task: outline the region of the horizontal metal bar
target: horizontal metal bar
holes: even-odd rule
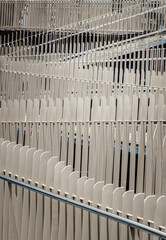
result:
[[[107,125],[111,123],[115,125],[118,123],[124,125],[122,124],[129,123],[127,124],[132,125],[134,123],[138,125],[142,124],[143,123],[148,125],[150,123],[157,125],[159,123],[163,124],[165,128],[166,122],[166,120],[104,120],[84,121],[69,121],[63,120],[61,121],[27,121],[0,121],[0,124],[25,124],[26,127],[26,124],[36,124],[40,125],[54,124],[52,125],[59,124],[61,125],[66,124],[70,125],[72,124],[76,124],[74,125],[80,124],[85,125],[83,124],[88,124],[90,125],[95,124],[99,125],[101,124],[105,124]]]
[[[116,215],[93,207],[79,202],[75,201],[47,191],[23,182],[11,178],[4,175],[0,174],[0,179],[19,186],[30,190],[43,195],[70,205],[81,209],[98,215],[117,222],[120,223],[124,224],[136,229],[143,231],[147,233],[158,237],[166,240],[166,233],[162,232],[158,230],[147,226],[128,219]]]

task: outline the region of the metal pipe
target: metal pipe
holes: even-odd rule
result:
[[[129,125],[133,125],[131,124],[136,123],[137,125],[141,125],[139,124],[144,123],[148,125],[150,123],[152,123],[156,125],[160,123],[164,125],[165,128],[166,122],[165,120],[104,120],[84,121],[63,121],[63,120],[61,121],[42,121],[23,121],[0,121],[0,124],[25,124],[24,126],[26,126],[26,124],[37,124],[38,125],[43,124],[47,125],[51,124],[55,125],[55,123],[59,124],[61,125],[66,124],[70,125],[73,124],[77,125],[78,123],[83,125],[87,123],[87,124],[92,125],[94,123],[98,125],[103,124],[101,123],[108,125],[109,123],[113,123],[115,126],[118,123],[123,125],[124,123],[128,123]]]
[[[143,231],[147,233],[158,237],[166,240],[166,233],[162,232],[158,230],[147,226],[128,219],[126,218],[121,217],[111,213],[101,210],[85,204],[69,199],[56,194],[54,194],[45,190],[25,183],[1,174],[0,175],[0,179],[19,186],[30,190],[43,195],[70,205],[81,209],[98,215],[117,222],[120,223],[124,224],[136,229]]]

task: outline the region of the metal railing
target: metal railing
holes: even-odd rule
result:
[[[120,216],[110,213],[82,203],[67,198],[56,194],[54,194],[45,190],[17,180],[4,175],[0,174],[0,179],[1,179],[15,185],[25,188],[29,190],[40,194],[45,196],[59,201],[72,206],[89,212],[97,215],[114,221],[142,231],[157,237],[159,238],[166,239],[166,233],[163,232],[153,228],[139,223]]]

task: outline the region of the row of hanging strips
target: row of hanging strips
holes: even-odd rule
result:
[[[11,30],[1,37],[0,76],[1,101],[0,116],[0,173],[66,197],[153,227],[161,231],[166,231],[166,125],[166,108],[165,37],[164,33],[166,24],[165,20],[166,6],[165,1],[117,1],[32,1],[0,1],[1,10],[0,28]],[[1,181],[0,206],[4,214],[0,219],[0,233],[1,239],[39,239],[56,239],[61,240],[78,239],[148,239],[148,235],[117,223],[93,215],[84,211],[47,198],[8,183]]]

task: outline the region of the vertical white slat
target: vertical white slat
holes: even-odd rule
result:
[[[159,94],[160,92],[158,87],[155,92],[155,101],[158,106],[159,97]]]
[[[70,123],[70,127],[69,138],[69,142],[68,157],[68,165],[74,166],[73,165],[74,150],[74,135],[75,129],[74,131],[75,125],[72,123]]]
[[[128,167],[128,159],[129,143],[129,126],[127,122],[124,122],[123,131],[123,137],[122,154],[122,162],[120,168],[121,166],[121,186],[123,186],[126,190],[127,185],[127,181]]]
[[[43,240],[50,238],[51,234],[51,206],[52,200],[50,198],[46,197],[44,199],[44,211],[43,232]],[[49,191],[50,191],[50,187],[53,187],[54,173],[54,168],[58,162],[58,157],[56,157],[54,156],[49,159],[47,163],[46,180],[46,190]]]
[[[89,121],[90,119],[90,102],[91,104],[90,99],[87,95],[84,100],[84,115],[83,120],[85,121]]]
[[[105,151],[106,153],[105,131],[105,126],[103,122],[101,122],[100,125],[97,126],[98,133],[97,140],[97,153],[96,151],[97,157],[96,174],[96,181],[101,181],[105,180],[105,175],[106,159],[106,155]]]
[[[63,120],[65,121],[69,121],[71,118],[70,106],[71,106],[69,102],[69,99],[65,97],[64,99],[64,103],[63,116]]]
[[[137,177],[136,188],[136,192],[139,193],[143,192],[143,181],[144,175],[143,177],[144,169],[144,159],[145,143],[145,126],[144,122],[141,122],[140,127],[139,125],[140,129],[139,144],[138,160],[137,169]]]
[[[160,230],[164,232],[166,232],[166,196],[162,196],[157,199],[156,208],[156,210],[154,216],[154,226],[155,228]],[[156,239],[155,237],[152,239]]]
[[[150,103],[148,109],[148,120],[155,120],[155,96],[152,94],[149,95],[150,101]]]
[[[4,174],[4,172],[6,169],[6,159],[7,149],[7,145],[11,142],[7,141],[3,141],[1,144],[1,148],[0,163],[0,170],[1,174]]]
[[[130,120],[131,118],[131,110],[130,99],[128,95],[124,95],[124,101],[123,116],[123,120]]]
[[[98,97],[94,96],[92,104],[92,111],[91,120],[93,121],[97,119],[98,113],[99,101]]]
[[[1,107],[1,120],[4,121],[6,120],[7,108],[6,101],[4,100],[2,100]]]
[[[25,121],[25,100],[23,99],[20,100],[20,105],[19,118],[20,121]]]
[[[8,100],[7,103],[7,120],[9,121],[13,121],[14,119],[14,111],[13,106],[14,108],[13,103],[13,101],[12,100]]]
[[[98,182],[94,185],[93,190],[93,198],[92,202],[93,200],[92,206],[98,208],[96,207],[101,206],[102,200],[102,188],[104,187],[104,183],[105,182],[102,181]],[[99,235],[98,232],[99,232],[100,220],[101,220],[99,216],[92,214],[90,216],[90,222],[91,220],[90,224],[91,228],[90,229],[90,233],[91,237],[90,238],[91,240],[95,240],[99,239]]]
[[[50,107],[54,107],[54,100],[51,98],[49,98],[48,101],[48,106]]]
[[[21,233],[21,238],[28,239],[28,235],[29,221],[29,212],[30,196],[30,192],[26,189],[24,189],[23,201],[22,210],[22,216]],[[25,181],[26,183],[30,183],[32,178],[32,169],[33,159],[33,155],[36,149],[34,148],[29,148],[26,154],[25,169]]]
[[[119,185],[119,177],[120,161],[120,149],[121,145],[120,132],[120,124],[121,123],[117,122],[116,127],[116,131],[115,146],[114,164],[114,171],[113,180],[114,188],[118,187]]]
[[[69,205],[67,205],[67,226],[66,239],[69,240],[73,240],[75,235],[75,217],[74,219],[75,208]],[[68,191],[69,193],[68,198],[72,199],[76,199],[75,198],[77,191],[77,183],[79,179],[79,175],[80,175],[79,171],[74,171],[76,172],[72,172],[69,177],[69,186]]]
[[[89,124],[85,122],[84,125],[83,141],[83,145],[82,160],[82,171],[81,176],[87,176],[88,170],[88,153],[89,137]]]
[[[51,228],[51,235],[50,239],[52,240],[54,239],[58,239],[58,235],[59,219],[59,205],[58,201],[54,200],[52,202],[52,211]],[[58,162],[54,168],[54,186],[53,191],[56,195],[60,190],[61,180],[61,173],[64,167],[65,167],[65,163],[63,162]]]
[[[130,190],[128,191],[123,194],[122,205],[122,217],[127,218],[131,220],[132,220],[133,210],[133,205],[134,191],[132,190]],[[132,239],[133,229],[128,226],[124,225],[120,225],[120,239],[128,240]]]
[[[51,121],[56,122],[57,111],[56,107],[54,107],[52,109],[53,113],[52,114],[53,116],[53,120]]]
[[[25,176],[25,182],[27,182],[27,183],[31,181],[32,179],[32,173],[33,159],[33,155],[36,150],[35,148],[29,148],[26,154],[25,169],[25,173],[24,178]],[[17,166],[16,162],[18,160],[13,161],[13,169]],[[21,145],[19,146],[15,145],[17,146],[15,147],[18,152],[18,147],[19,147],[20,150],[21,146]],[[12,173],[16,175],[17,174],[16,171],[16,170]]]
[[[151,195],[147,197],[144,201],[144,209],[143,220],[143,224],[147,225],[151,227],[154,227],[154,216],[156,207],[156,203],[157,199],[155,195]],[[149,234],[148,234],[144,232],[143,233],[143,239],[149,239]],[[151,237],[150,237],[151,240],[153,238]]]
[[[0,114],[1,112],[1,121],[5,121],[6,119],[7,108],[6,105],[6,101],[2,100],[1,107],[0,111],[1,110]]]
[[[5,217],[1,218],[1,229],[0,227],[2,239],[8,237],[9,225],[9,206],[10,192],[9,185],[7,182],[3,182],[2,180],[1,187],[1,198],[0,207],[2,211],[2,216],[4,216]],[[0,158],[1,162],[0,167],[1,165],[1,172],[3,175],[3,170],[6,170],[6,160],[9,149],[7,148],[10,148],[10,142],[6,141],[1,141]],[[13,148],[12,149],[13,151]]]
[[[128,88],[127,92],[128,90],[127,94],[129,97],[130,111],[130,116],[129,114],[130,117],[130,121],[132,118],[131,119],[132,115],[132,109],[133,101],[134,91],[134,87],[132,86],[128,86]],[[134,75],[135,77],[135,74]]]
[[[60,155],[61,139],[61,125],[58,123],[56,121],[53,127],[53,138],[52,143],[53,141],[52,145],[53,149],[53,154],[54,156],[58,156],[59,158],[59,162],[60,160]]]
[[[150,122],[149,121],[148,126],[147,139],[146,150],[146,154],[145,171],[145,187],[144,191],[146,194],[146,196],[153,194],[152,184],[153,180],[153,158],[152,153],[153,147],[152,143],[153,144],[152,138],[153,140],[152,133],[152,123]]]
[[[43,122],[41,121],[46,121],[47,117],[47,110],[45,98],[43,102],[43,98],[41,102],[40,115],[40,121]],[[45,104],[41,104],[44,102],[45,102]]]
[[[76,141],[76,145],[75,160],[75,169],[76,171],[80,171],[81,163],[81,143],[82,145],[81,140],[81,130],[82,124],[78,122],[77,123]]]
[[[122,197],[124,193],[124,188],[122,187],[118,188],[116,188],[113,193],[113,199],[112,208],[112,212],[113,214],[117,214],[117,210],[121,216],[120,212],[122,211]],[[110,239],[118,239],[119,231],[118,232],[119,227],[119,223],[115,222],[116,221],[111,221],[110,224],[111,224],[110,226],[109,233]]]
[[[106,97],[105,96],[101,96],[101,106],[102,108],[106,106]]]
[[[129,170],[130,168],[129,175],[130,173],[129,178],[129,188],[130,190],[134,190],[135,188],[135,173],[136,157],[136,124],[137,123],[133,122],[131,128],[131,138],[129,137],[130,142],[131,140],[130,155],[130,166]]]
[[[133,220],[140,223],[143,223],[144,206],[144,193],[139,193],[135,195],[133,199]],[[140,231],[136,229],[134,231],[134,236],[136,240],[141,239],[142,239],[142,231]]]
[[[155,193],[158,197],[159,196],[161,195],[161,191],[162,183],[161,184],[162,176],[162,169],[163,159],[164,155],[162,158],[162,130],[163,132],[162,127],[162,123],[160,122],[158,122],[157,133],[157,144],[156,161],[156,167],[155,184]]]
[[[18,131],[18,123],[12,122],[10,126],[10,141],[17,141]]]
[[[37,202],[37,194],[35,192],[31,191],[30,194],[30,204],[29,223],[28,236],[28,240],[33,239],[35,239],[35,234],[36,220]],[[44,152],[41,150],[36,150],[33,155],[33,159],[32,174],[32,184],[35,185],[39,182],[39,167],[41,154]]]
[[[105,113],[104,111],[102,115],[101,112],[102,114],[102,110],[101,106],[99,106],[97,112],[96,111],[96,116],[95,117],[97,118],[93,119],[97,121],[101,121],[105,120]],[[104,110],[105,110],[105,109],[104,108]]]
[[[143,93],[142,96],[142,98],[140,98],[140,102],[139,115],[139,120],[147,120],[147,115],[148,101],[147,97],[145,93]]]
[[[107,147],[106,152],[106,183],[112,183],[113,179],[113,167],[114,151],[114,123],[110,122],[108,126],[106,126],[106,145],[107,143],[106,149]]]
[[[77,103],[77,119],[76,117],[77,121],[82,121],[83,119],[83,99],[79,97],[78,96]]]
[[[31,147],[33,147],[37,148],[37,135],[38,137],[37,128],[37,124],[33,123],[32,129],[31,140]]]
[[[71,97],[70,101],[71,109],[70,108],[71,114],[71,121],[76,121],[76,98],[72,97]]]
[[[138,96],[134,94],[133,96],[132,109],[132,120],[137,120],[138,118]]]
[[[84,199],[83,203],[86,204],[91,203],[88,201],[92,201],[93,195],[93,189],[95,182],[95,180],[91,178],[89,178],[84,184]],[[81,239],[83,240],[85,239],[89,240],[90,238],[90,213],[86,211],[83,211],[82,229],[82,235]]]
[[[20,239],[20,233],[18,231],[17,227],[17,223],[18,223],[15,215],[14,212],[15,209],[13,207],[13,202],[11,201],[9,201],[9,206],[8,204],[9,208],[9,216],[10,214],[9,223],[9,233],[8,235],[9,239],[14,238]],[[14,221],[11,220],[16,220]]]
[[[75,208],[75,239],[81,239],[82,233],[82,211],[84,211],[78,208]],[[80,178],[79,178],[77,182],[77,189],[76,200],[79,201],[83,200],[84,194],[84,185],[87,180],[87,178],[88,177],[84,176]]]
[[[31,99],[28,99],[27,102],[27,121],[32,121],[33,119],[33,103]]]
[[[109,121],[110,120],[109,115],[109,110],[110,110],[109,106],[105,106],[104,109],[104,115],[103,113],[104,117],[104,120]]]
[[[158,107],[158,112],[157,119],[160,120],[164,120],[163,116],[164,116],[163,108],[164,104],[164,95],[160,94],[159,93]]]
[[[162,195],[166,195],[166,158],[163,157],[166,156],[166,136],[163,141],[162,148],[163,163],[162,168]]]
[[[152,166],[153,170],[153,180],[152,184],[153,194],[155,194],[156,176],[155,171],[156,173],[156,167],[157,151],[158,141],[157,143],[158,138],[157,140],[158,134],[157,135],[158,131],[158,124],[154,124],[152,125],[153,133],[153,143],[152,147],[153,145],[153,151],[152,149],[153,155],[153,162],[152,160],[153,164]]]
[[[26,158],[27,152],[29,149],[29,147],[28,146],[24,146],[20,148],[19,157],[19,168],[18,172],[19,170],[18,179],[21,181],[25,176],[25,170]]]
[[[67,163],[67,149],[68,135],[68,127],[67,123],[63,122],[62,129],[62,136],[61,151],[61,161],[65,161],[63,162]]]
[[[41,97],[44,98],[45,90],[45,76],[43,73],[41,76]],[[42,69],[42,65],[41,63],[41,67]],[[43,67],[43,69],[42,72],[44,69]]]
[[[45,98],[41,98],[41,104],[40,108],[43,108],[47,107],[47,102]]]
[[[98,118],[104,121],[107,119],[107,114],[109,113],[106,112],[107,108],[106,103],[106,98],[103,96],[101,96],[101,116],[102,117]]]
[[[19,121],[19,101],[15,99],[14,100],[14,121]]]
[[[43,125],[40,121],[39,131],[38,144],[38,149],[40,149],[44,150],[44,123]]]
[[[12,185],[11,190],[12,191],[10,203],[9,202],[10,208],[10,215],[12,215],[13,216],[9,218],[9,237],[11,237],[13,233],[16,234],[17,238],[20,239],[21,235],[21,226],[22,202],[22,189],[21,189],[18,187]],[[14,146],[12,156],[13,154],[12,161],[10,164],[10,172],[12,173],[12,177],[17,176],[18,178],[19,174],[20,168],[19,164],[21,160],[23,161],[25,160],[21,159],[22,155],[21,156],[22,150],[22,145],[19,144]],[[17,195],[16,193],[17,191]],[[13,229],[14,228],[16,229]]]
[[[4,184],[1,189],[2,193],[3,198],[4,197],[3,201],[1,198],[1,209],[3,213],[3,225],[1,225],[2,227],[1,232],[1,236],[3,236],[2,239],[5,238],[3,239],[7,238],[6,239],[8,238],[9,224],[9,204],[10,192],[8,184],[5,183],[5,185],[2,181],[2,184]]]
[[[35,235],[35,239],[42,239],[43,235],[43,219],[44,211],[43,207],[44,201],[44,196],[43,196],[39,194],[37,196],[37,203],[36,218]],[[43,152],[40,157],[39,172],[39,187],[41,187],[45,188],[46,184],[46,171],[47,163],[51,156],[50,152]]]
[[[129,82],[129,71],[126,67],[124,75],[124,83],[128,84]]]
[[[58,98],[56,98],[56,112],[57,116],[56,119],[57,121],[61,121],[62,119],[62,100]]]
[[[6,159],[6,175],[11,175],[8,173],[12,173],[12,168],[13,154],[13,148],[15,147],[16,143],[14,142],[10,142],[10,144],[9,142],[7,146]]]
[[[20,206],[18,205],[22,200],[21,198],[20,200],[20,195],[18,194],[22,191],[19,188],[19,187],[12,185],[11,190],[12,191],[11,204],[12,208],[11,209],[14,219],[10,218],[13,227],[15,221],[17,233],[20,239],[21,235],[21,221],[20,217],[21,213],[21,202]],[[12,169],[11,171],[12,173],[12,178],[17,177],[18,179],[19,173],[19,164],[22,159],[18,159],[22,156],[20,154],[22,147],[22,145],[21,144],[17,144],[13,149]],[[13,230],[12,228],[9,232],[12,234]],[[25,166],[25,177],[26,175],[26,164]],[[29,157],[33,156],[30,153]],[[29,160],[28,157],[26,160],[30,161]],[[33,151],[32,152],[33,154]]]
[[[53,121],[54,115],[53,117],[54,111],[54,107],[50,106],[46,109],[46,121],[51,122],[49,121]]]
[[[101,204],[102,210],[105,210],[112,207],[113,195],[113,185],[111,184],[107,184],[103,186],[102,191],[102,200]],[[109,231],[108,224],[108,220],[105,218],[101,218],[100,221],[100,239],[107,240],[108,238],[108,229]]]
[[[67,216],[66,213],[66,207],[67,207],[65,203],[60,202],[59,217],[59,221],[58,236],[58,240],[65,240],[66,238],[66,228],[67,230],[66,221]],[[72,171],[72,166],[67,166],[62,170],[61,175],[61,183],[60,190],[61,196],[65,196],[68,192],[69,184],[69,177]]]
[[[119,120],[124,120],[122,119],[123,117],[123,105],[122,96],[118,95],[117,98],[117,114],[116,119]]]
[[[3,134],[4,136],[3,131],[3,125],[4,125],[0,119],[0,139],[3,139]]]

